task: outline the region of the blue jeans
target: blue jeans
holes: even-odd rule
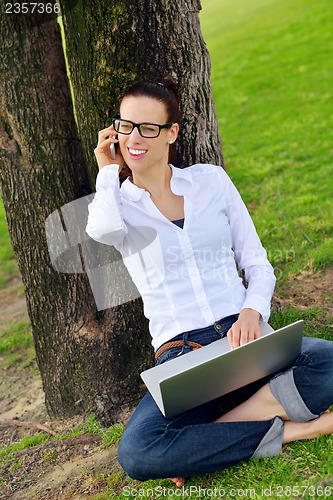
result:
[[[282,405],[290,419],[296,421],[308,421],[316,418],[333,403],[333,342],[314,338],[303,338],[302,352],[291,367],[285,371],[266,378],[169,419],[163,416],[149,393],[144,396],[135,410],[126,427],[118,448],[118,461],[131,478],[142,480],[170,477],[184,477],[212,472],[229,467],[240,461],[254,457],[273,456],[280,452],[282,445],[284,422],[279,416],[267,421],[214,423],[214,420],[234,406],[247,399],[268,382],[274,395]],[[185,344],[189,340],[205,345],[224,336],[237,316],[216,323],[210,327],[182,334],[174,339],[184,338],[185,348],[174,348],[164,352],[158,360],[159,364],[192,349]]]

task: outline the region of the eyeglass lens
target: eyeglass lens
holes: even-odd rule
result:
[[[129,121],[121,119],[114,120],[114,125],[116,132],[128,135],[131,134],[136,125],[140,133],[143,137],[153,138],[158,136],[160,132],[160,128],[158,125],[141,123],[137,125]]]

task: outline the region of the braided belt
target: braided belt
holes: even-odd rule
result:
[[[155,360],[157,361],[161,354],[167,350],[171,348],[178,347],[183,347],[184,345],[184,341],[182,340],[178,340],[180,341],[174,341],[168,342],[164,344],[156,351],[155,356]],[[198,343],[190,341],[188,341],[186,345],[187,345],[193,348],[193,351],[202,347],[202,345]]]

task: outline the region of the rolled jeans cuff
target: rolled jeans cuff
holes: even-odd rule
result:
[[[281,404],[290,420],[294,422],[306,422],[318,418],[319,416],[312,413],[305,404],[295,384],[293,373],[293,368],[287,371],[274,377],[270,381],[270,388],[273,395],[278,401]]]
[[[282,447],[283,440],[284,422],[280,417],[275,417],[272,425],[260,442],[258,446],[253,454],[251,458],[259,458],[272,457],[276,455],[281,451]]]

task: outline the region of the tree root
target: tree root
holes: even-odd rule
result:
[[[0,419],[0,426],[14,426],[27,427],[31,427],[36,428],[45,432],[53,436],[56,436],[56,432],[49,428],[37,422],[29,421],[12,420],[1,418]]]

